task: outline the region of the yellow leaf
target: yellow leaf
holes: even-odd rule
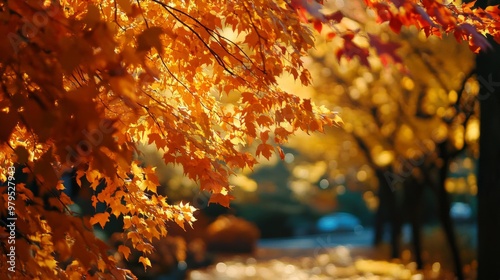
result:
[[[99,271],[104,272],[106,270],[107,266],[105,261],[101,259],[102,260],[98,260],[98,267]]]
[[[140,261],[143,265],[145,270],[146,270],[147,266],[151,267],[151,263],[149,259],[146,257],[141,256],[139,259],[139,263]]]
[[[336,124],[340,126],[342,126],[344,123],[341,117],[337,114],[335,114],[333,118],[333,119],[335,123]]]
[[[182,214],[174,214],[175,218],[175,221],[179,227],[180,227],[184,230],[185,230],[184,223],[184,219]]]
[[[49,259],[45,259],[44,261],[44,265],[49,268],[54,270],[57,265],[57,261],[55,259],[51,258]]]

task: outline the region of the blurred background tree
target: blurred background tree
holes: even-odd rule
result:
[[[421,219],[419,207],[427,185],[433,191],[438,202],[434,213],[442,223],[451,246],[457,267],[461,269],[458,250],[449,214],[450,206],[446,191],[476,193],[475,177],[472,173],[465,175],[468,181],[465,187],[459,184],[464,178],[450,179],[448,173],[457,171],[458,163],[452,161],[456,156],[464,152],[467,157],[466,165],[472,170],[472,157],[476,156],[479,122],[474,113],[477,109],[475,102],[478,86],[471,77],[473,61],[465,46],[457,44],[453,38],[442,41],[428,39],[412,30],[407,30],[398,37],[386,38],[402,46],[399,52],[409,72],[384,67],[368,69],[352,63],[340,62],[326,55],[332,50],[319,48],[313,55],[312,69],[316,69],[315,98],[338,108],[346,124],[345,131],[351,139],[335,145],[359,151],[365,159],[367,167],[358,171],[355,178],[358,183],[371,182],[368,189],[377,190],[378,200],[375,219],[374,244],[380,244],[384,221],[390,220],[392,228],[392,257],[399,257],[399,239],[404,213],[414,226],[413,231],[416,259],[418,266],[422,266],[419,235]],[[369,200],[373,197],[369,192],[365,197]],[[370,181],[365,173],[376,179]],[[406,212],[400,207],[406,207]]]
[[[455,38],[446,38],[442,41],[435,38],[426,39],[424,34],[410,28],[395,36],[370,21],[368,15],[364,22],[370,31],[381,35],[381,44],[394,47],[400,46],[398,58],[380,55],[380,61],[370,61],[371,70],[355,61],[338,60],[330,54],[335,51],[336,41],[319,43],[309,62],[314,82],[314,88],[289,88],[304,97],[311,97],[319,104],[335,108],[341,115],[346,124],[344,130],[332,129],[321,135],[299,135],[291,140],[290,144],[298,153],[287,153],[285,159],[290,171],[288,187],[299,201],[315,211],[316,217],[333,210],[350,212],[361,218],[365,225],[371,225],[363,208],[375,211],[375,229],[374,244],[382,242],[384,222],[390,222],[391,232],[392,257],[398,257],[400,253],[399,242],[402,222],[411,222],[413,226],[413,242],[417,265],[422,268],[420,233],[422,222],[441,222],[451,249],[457,275],[461,275],[460,254],[449,213],[451,201],[465,202],[470,208],[475,206],[473,196],[477,193],[475,163],[478,153],[479,126],[477,97],[479,85],[473,74],[474,63],[473,56],[466,45],[456,43]],[[407,69],[383,66],[388,60],[400,58]],[[351,193],[359,193],[358,200],[365,203],[364,208],[353,202],[343,203]],[[291,79],[284,78],[282,85],[294,85]],[[276,169],[274,175],[283,174]]]

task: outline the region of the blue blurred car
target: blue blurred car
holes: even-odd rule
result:
[[[358,232],[364,229],[361,224],[360,220],[355,216],[351,214],[342,212],[338,212],[330,214],[324,216],[319,219],[316,224],[316,229],[319,233],[342,232]]]
[[[470,206],[466,203],[460,202],[455,202],[451,204],[450,213],[450,217],[457,222],[467,222],[472,220],[472,210]]]

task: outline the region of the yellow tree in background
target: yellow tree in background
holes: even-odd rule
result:
[[[328,180],[338,186],[338,177],[350,179],[346,187],[355,190],[377,188],[379,201],[376,217],[375,243],[381,243],[383,219],[389,219],[392,224],[392,258],[399,257],[399,235],[402,213],[406,213],[412,222],[418,222],[419,213],[417,209],[426,185],[432,187],[439,200],[438,217],[444,222],[449,240],[454,240],[450,218],[445,184],[452,160],[468,147],[469,156],[477,156],[477,146],[479,122],[475,113],[478,109],[478,83],[473,78],[473,58],[466,46],[458,44],[451,37],[444,40],[426,39],[424,34],[412,29],[403,31],[397,36],[392,36],[380,27],[380,37],[391,38],[386,43],[398,47],[398,52],[408,72],[392,67],[382,67],[382,59],[372,61],[370,70],[359,63],[350,63],[332,58],[329,54],[335,44],[316,44],[317,49],[311,52],[310,68],[315,84],[313,93],[309,94],[316,103],[333,107],[340,112],[345,123],[343,131],[328,131],[327,135],[314,135],[312,141],[323,142],[322,153],[315,152],[316,147],[300,145],[304,138],[290,143],[306,154],[313,154],[312,159],[329,162]],[[477,189],[474,176],[468,178],[472,194]],[[403,202],[395,200],[398,192],[405,192],[408,199]],[[367,203],[374,207],[371,192],[363,196]],[[418,267],[423,267],[418,248],[416,254]],[[454,258],[459,255],[458,249],[453,241]],[[456,259],[457,275],[461,269],[460,261]],[[398,205],[405,205],[406,211],[399,210]],[[346,167],[355,167],[354,172],[350,172]],[[360,163],[359,155],[365,158]],[[419,229],[415,229],[414,235],[418,234]],[[453,186],[451,181],[447,186]]]
[[[201,189],[212,193],[210,201],[228,206],[231,198],[228,176],[238,169],[254,166],[257,156],[268,157],[296,131],[323,131],[323,127],[337,124],[338,118],[329,110],[281,90],[276,83],[277,76],[288,73],[305,85],[310,84],[310,76],[301,59],[314,44],[309,21],[316,30],[329,29],[328,37],[340,36],[344,43],[336,55],[368,62],[368,45],[360,46],[355,39],[363,35],[347,25],[339,29],[344,13],[324,10],[321,1],[300,0],[284,1],[151,1],[1,0],[0,5],[1,22],[0,65],[0,160],[2,168],[2,217],[16,218],[15,223],[2,221],[1,233],[3,253],[0,258],[3,276],[19,279],[92,279],[122,278],[128,272],[116,267],[114,259],[106,253],[107,247],[93,235],[92,225],[104,226],[111,216],[122,217],[128,244],[144,254],[139,260],[146,267],[151,265],[147,255],[154,249],[150,241],[167,234],[165,223],[171,221],[182,227],[193,222],[193,207],[188,204],[169,205],[164,197],[156,193],[158,182],[154,167],[142,166],[134,157],[138,143],[154,144],[162,153],[164,162],[182,166],[185,176],[197,182]],[[366,1],[367,7],[376,12],[381,22],[389,21],[394,31],[399,32],[398,26],[413,25],[430,34],[453,33],[458,40],[467,40],[475,51],[490,46],[481,34],[488,33],[498,39],[498,8],[475,9],[472,5],[453,5],[430,0],[421,2],[407,1],[382,2]],[[78,184],[93,191],[92,202],[106,205],[106,210],[88,218],[81,218],[69,208],[73,201],[63,191],[66,186],[60,180],[61,174],[71,168],[76,170]],[[377,55],[394,56],[394,51],[382,42],[375,45]],[[237,101],[229,104],[219,101],[226,94],[237,94]],[[258,141],[256,150],[250,153],[241,148]],[[122,245],[118,250],[128,259],[130,248]],[[34,182],[35,187],[28,187],[20,176],[27,176],[27,182]],[[378,36],[369,35],[370,42],[378,42]]]

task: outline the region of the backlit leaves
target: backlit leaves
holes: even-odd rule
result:
[[[98,213],[93,216],[90,220],[90,223],[93,225],[98,223],[103,229],[104,227],[109,220],[109,216],[110,216],[108,212],[103,212],[105,213]]]
[[[139,262],[143,264],[144,268],[145,270],[146,268],[151,266],[151,264],[150,260],[146,257],[140,256],[139,258]]]
[[[345,57],[349,59],[357,57],[362,65],[371,66],[368,60],[368,47],[353,40],[354,35],[358,37],[368,36],[372,46],[381,57],[383,64],[387,66],[387,62],[402,63],[395,52],[397,46],[387,43],[381,44],[382,40],[375,35],[357,31],[340,21],[345,18],[363,25],[367,22],[360,14],[365,13],[365,8],[359,13],[349,7],[358,6],[364,6],[374,12],[379,23],[387,23],[393,32],[400,33],[403,27],[414,26],[423,31],[427,37],[434,35],[441,38],[446,34],[453,34],[458,42],[467,41],[472,51],[477,52],[491,48],[485,36],[487,34],[491,35],[496,41],[500,43],[500,13],[498,7],[494,6],[483,9],[474,7],[475,1],[462,4],[449,3],[437,0],[415,1],[382,1],[376,0],[350,1],[337,7],[333,1],[325,4],[326,10],[322,5],[322,1],[295,0],[290,3],[298,12],[303,22],[311,22],[314,29],[319,32],[326,32],[326,38],[331,39],[341,34],[345,44],[336,51],[337,58]]]

